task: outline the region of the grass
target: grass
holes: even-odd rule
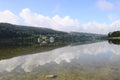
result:
[[[119,39],[120,41],[120,37],[109,37],[108,39],[112,40]]]

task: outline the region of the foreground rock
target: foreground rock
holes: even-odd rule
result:
[[[55,74],[51,74],[53,75],[47,75],[46,78],[55,78],[59,77]]]

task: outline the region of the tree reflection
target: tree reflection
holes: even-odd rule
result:
[[[116,45],[120,45],[120,39],[109,39],[108,42]]]

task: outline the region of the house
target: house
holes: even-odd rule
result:
[[[52,43],[56,40],[55,39],[54,37],[50,37],[49,39],[50,43]]]
[[[38,38],[38,43],[47,43],[47,37],[45,36],[41,36],[41,34]]]

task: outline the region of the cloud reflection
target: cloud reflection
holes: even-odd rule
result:
[[[116,55],[119,55],[120,54],[119,49],[120,51],[120,47],[117,45],[109,44],[105,42],[101,42],[103,43],[96,43],[83,45],[73,46],[68,46],[56,49],[51,51],[40,53],[33,54],[31,55],[21,56],[9,59],[3,60],[0,61],[0,72],[4,72],[4,71],[8,72],[12,72],[13,71],[18,67],[22,69],[26,72],[30,72],[34,69],[38,67],[42,66],[48,63],[55,62],[53,63],[59,64],[63,61],[67,62],[68,63],[72,62],[70,61],[74,59],[81,58],[79,57],[83,54],[95,55],[102,54],[110,52]]]

